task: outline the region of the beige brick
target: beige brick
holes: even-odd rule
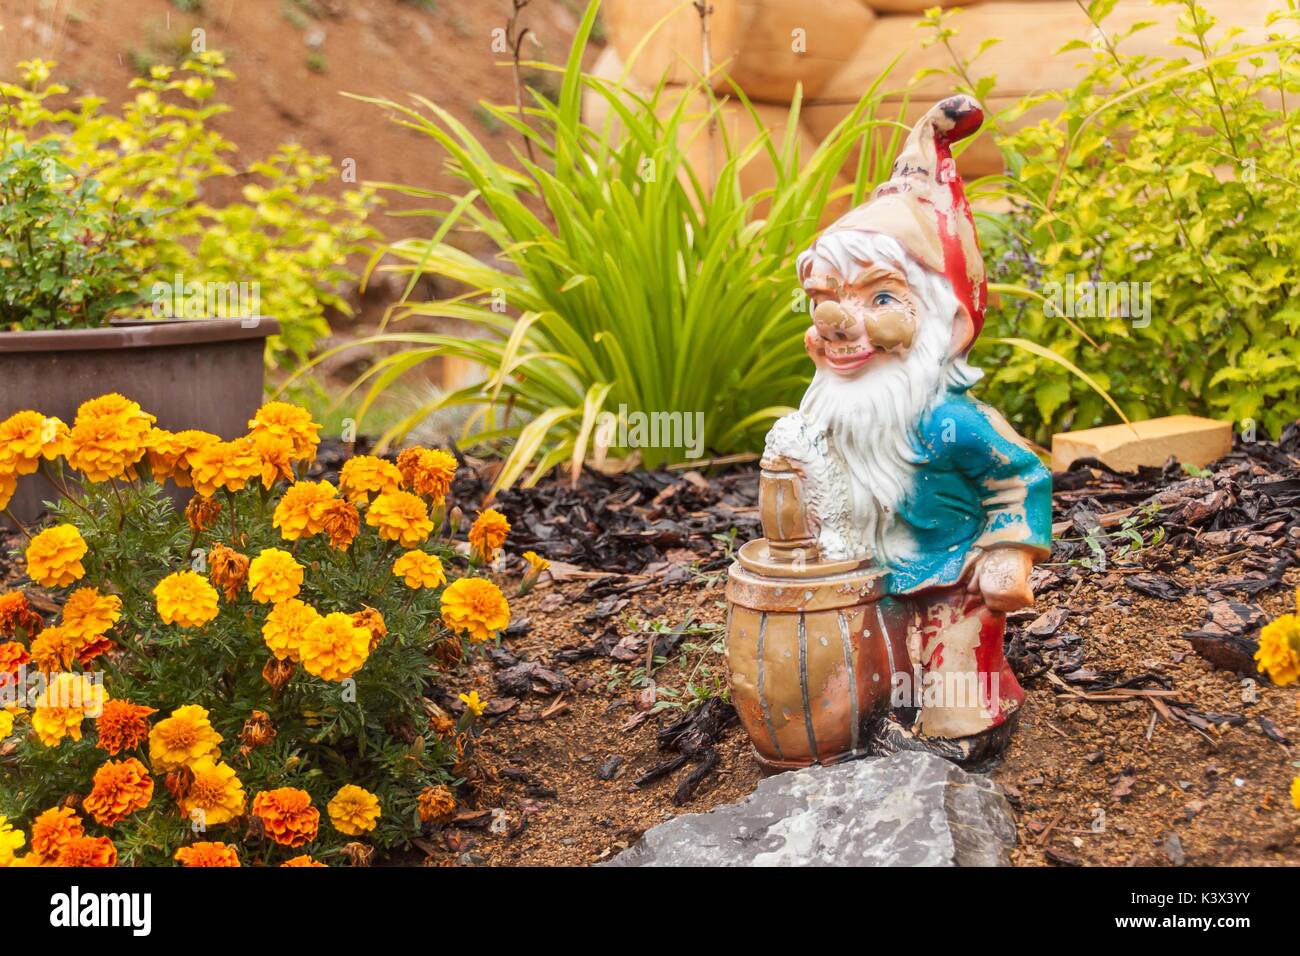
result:
[[[1232,449],[1232,424],[1194,416],[1180,415],[1134,422],[1131,426],[1122,424],[1057,434],[1052,438],[1052,470],[1065,471],[1074,460],[1093,456],[1115,470],[1132,471],[1141,466],[1162,466],[1171,455],[1184,464],[1203,467],[1227,454]]]

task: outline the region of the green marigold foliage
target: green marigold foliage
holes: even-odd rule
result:
[[[1300,415],[1300,304],[1300,180],[1295,171],[1300,135],[1300,70],[1296,57],[1296,14],[1279,9],[1270,20],[1276,34],[1292,38],[1246,49],[1195,0],[1155,0],[1181,6],[1178,43],[1187,55],[1156,59],[1125,55],[1125,35],[1105,28],[1114,0],[1096,0],[1087,7],[1098,33],[1072,42],[1070,49],[1092,44],[1096,61],[1075,88],[1021,102],[1017,113],[1045,100],[1059,106],[1061,115],[1000,139],[1014,184],[1006,190],[1018,212],[984,228],[991,279],[1050,297],[1056,284],[1076,290],[1074,309],[1063,317],[1034,297],[991,310],[985,339],[1016,338],[1047,346],[1088,374],[1132,418],[1186,412],[1257,423],[1272,434]],[[1101,396],[1061,363],[1001,344],[976,353],[988,373],[981,395],[1004,410],[1023,430],[1041,442],[1060,429],[1090,427],[1112,417]],[[1134,315],[1113,302],[1122,282],[1129,292],[1150,289],[1150,315]],[[1085,298],[1089,279],[1111,299],[1110,312]]]
[[[137,316],[229,314],[233,304],[206,296],[167,294],[177,287],[228,289],[241,282],[258,289],[261,313],[281,320],[283,334],[269,341],[268,358],[286,363],[303,358],[328,330],[325,307],[351,311],[337,290],[356,279],[345,262],[375,236],[365,223],[375,201],[370,189],[347,190],[336,198],[320,188],[338,172],[329,159],[290,143],[242,170],[230,162],[236,147],[209,126],[210,119],[230,109],[216,100],[217,81],[233,77],[219,52],[203,52],[176,68],[155,65],[147,77],[131,81],[136,94],[117,112],[106,110],[103,98],[86,96],[67,103],[68,86],[50,82],[51,63],[37,60],[21,62],[22,83],[0,83],[0,124],[6,153],[26,143],[56,146],[79,187],[90,191],[91,200],[75,207],[93,236],[103,235],[96,218],[124,209],[144,216],[130,234],[136,242],[123,252],[131,267],[130,285],[111,291],[115,295],[135,293]],[[65,315],[59,324],[96,324]],[[30,324],[50,326],[39,314]]]

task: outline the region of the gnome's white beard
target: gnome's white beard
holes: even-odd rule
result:
[[[801,403],[800,412],[810,425],[825,432],[847,479],[852,537],[863,545],[862,557],[874,556],[882,564],[907,555],[912,541],[895,522],[899,507],[911,492],[921,455],[917,440],[918,426],[926,412],[941,399],[950,384],[965,388],[977,381],[980,373],[960,358],[948,358],[957,303],[948,281],[916,264],[892,240],[872,235],[873,245],[889,244],[874,257],[904,270],[919,307],[917,334],[912,347],[902,358],[892,353],[872,359],[869,367],[855,379],[846,379],[829,370],[818,370]],[[896,252],[898,257],[878,255],[883,251]]]

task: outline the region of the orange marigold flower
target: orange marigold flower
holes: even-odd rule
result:
[[[311,805],[311,797],[306,791],[291,787],[284,787],[258,793],[253,800],[252,813],[261,821],[265,835],[278,844],[290,847],[299,847],[316,838],[318,830],[320,813]]]
[[[84,835],[84,827],[81,819],[71,807],[57,807],[47,810],[36,817],[32,824],[30,837],[32,851],[44,859],[57,859],[69,842]]]
[[[392,567],[392,574],[402,579],[409,588],[414,589],[439,587],[446,583],[446,577],[441,560],[437,556],[421,551],[415,550],[406,552],[397,558]]]
[[[433,530],[433,524],[429,517],[427,506],[423,500],[409,492],[397,491],[379,494],[367,509],[366,518],[367,524],[378,529],[380,537],[386,540],[398,541],[403,547],[412,548],[424,541]]]
[[[329,540],[330,546],[337,550],[346,550],[360,531],[360,517],[357,507],[349,501],[335,499],[323,507],[321,514],[321,525]]]
[[[231,441],[220,441],[207,443],[186,456],[191,465],[190,474],[194,489],[200,495],[211,497],[221,488],[230,492],[240,491],[261,474],[262,463],[251,440],[245,437]]]
[[[495,558],[497,550],[503,545],[510,530],[510,524],[504,515],[494,509],[487,509],[479,514],[468,534],[473,554],[481,561],[490,562]]]
[[[397,466],[402,478],[402,486],[407,490],[435,501],[443,500],[450,489],[457,467],[455,456],[441,450],[416,447],[402,452],[397,459]]]
[[[153,477],[160,482],[170,478],[178,487],[192,487],[191,471],[193,456],[202,448],[222,441],[219,437],[208,432],[192,429],[175,433],[154,427],[146,437],[147,458]]]
[[[279,865],[281,868],[316,867],[327,868],[327,864],[322,863],[316,860],[309,855],[304,854],[290,859]]]
[[[228,602],[235,602],[248,577],[250,560],[247,556],[223,545],[218,544],[213,547],[208,555],[209,578],[213,584],[222,589]]]
[[[369,655],[371,634],[368,628],[357,625],[349,614],[333,612],[309,624],[303,633],[299,649],[301,663],[307,672],[330,681],[339,681],[350,677],[361,669]]]
[[[302,407],[283,402],[269,402],[262,406],[248,423],[251,436],[273,436],[288,443],[294,461],[310,461],[314,459],[319,439],[318,434],[322,426],[312,420],[310,413]]]
[[[370,634],[369,650],[373,652],[380,642],[388,633],[385,621],[381,612],[371,607],[365,607],[362,611],[353,612],[350,616],[356,625],[366,628]]]
[[[349,784],[343,786],[327,805],[327,811],[334,828],[345,835],[357,836],[374,829],[381,814],[379,802],[376,795],[358,786]]]
[[[179,800],[182,810],[191,821],[207,826],[221,825],[243,814],[247,802],[242,783],[229,765],[206,755],[189,766],[190,775],[184,796]]]
[[[335,500],[336,490],[329,481],[312,482],[299,481],[289,486],[277,506],[273,516],[273,526],[279,529],[284,538],[291,541],[313,536],[323,530],[323,523],[326,507]]]
[[[0,595],[0,636],[13,637],[21,630],[26,638],[31,639],[40,631],[44,623],[39,613],[33,610],[25,594],[21,591],[11,591]]]
[[[219,518],[222,508],[222,504],[212,498],[195,494],[186,505],[185,514],[187,523],[194,534],[198,534],[214,526]]]
[[[44,629],[31,643],[31,659],[39,671],[46,674],[67,670],[77,657],[82,644],[77,641],[60,626],[51,626]]]
[[[65,449],[67,427],[58,418],[48,418],[39,412],[24,409],[14,414],[0,423],[0,470],[20,476],[35,472],[42,458],[51,460]]]
[[[77,661],[83,668],[89,665],[99,657],[117,647],[114,641],[107,637],[101,635],[82,644],[77,651]]]
[[[456,812],[456,801],[454,793],[445,785],[440,785],[425,788],[419,795],[417,799],[418,812],[421,820],[426,823],[443,824],[450,822]]]
[[[117,863],[117,851],[111,839],[105,836],[96,837],[80,836],[68,840],[61,850],[54,864],[61,867],[95,867],[104,868],[115,867]]]
[[[293,598],[299,593],[304,579],[305,570],[290,553],[279,549],[265,549],[251,562],[248,572],[248,583],[253,599],[259,603],[278,604]]]
[[[47,528],[32,538],[25,552],[28,576],[36,583],[46,587],[65,587],[80,579],[86,573],[81,561],[89,549],[77,528],[66,523]]]
[[[200,841],[178,849],[173,858],[186,867],[241,867],[240,859],[235,848],[223,842]]]
[[[82,587],[72,592],[64,605],[60,627],[79,645],[100,638],[121,619],[122,600],[115,595],[103,594],[95,587]]]
[[[151,764],[155,772],[165,772],[196,764],[199,760],[219,754],[219,745],[223,738],[212,728],[207,710],[197,705],[186,705],[174,710],[170,716],[158,722],[150,732],[149,737]]]
[[[270,490],[278,480],[294,481],[293,462],[293,447],[289,440],[270,432],[260,432],[250,436],[254,448],[261,462],[261,482],[264,488]]]
[[[110,393],[83,403],[79,408],[69,435],[70,448],[67,458],[70,465],[83,473],[89,481],[98,482],[124,476],[146,453],[148,436],[156,418],[142,410],[138,404],[117,393]]]
[[[154,782],[141,762],[133,757],[118,761],[109,760],[95,772],[91,793],[83,800],[83,807],[102,826],[113,826],[131,814],[146,807],[152,798],[154,790]]]
[[[194,571],[182,570],[173,573],[162,579],[153,590],[159,615],[165,624],[176,624],[184,628],[203,626],[217,617],[219,609],[217,592],[206,579]]]
[[[398,490],[402,479],[401,473],[393,463],[374,456],[363,455],[353,457],[344,463],[340,473],[340,489],[349,501],[358,504],[367,502],[371,494],[377,492],[389,492]]]
[[[155,713],[156,709],[136,704],[124,699],[106,701],[100,716],[96,719],[97,746],[112,756],[124,750],[132,750],[141,745],[148,737],[150,732],[148,718]]]
[[[0,643],[0,676],[16,674],[22,665],[29,663],[31,659],[27,649],[19,642],[10,642]],[[4,685],[5,681],[0,681],[0,686]]]
[[[441,599],[441,613],[444,623],[454,632],[467,634],[472,640],[481,642],[490,639],[494,633],[508,627],[510,616],[509,605],[499,588],[491,582],[481,578],[467,577],[455,581],[444,590]]]
[[[17,476],[11,471],[0,468],[0,510],[7,509],[14,494],[17,488]]]
[[[282,661],[297,661],[301,659],[300,649],[306,630],[321,617],[316,610],[298,599],[290,599],[274,605],[263,626],[262,633],[265,642],[276,658]]]

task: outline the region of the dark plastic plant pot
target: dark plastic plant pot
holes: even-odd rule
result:
[[[0,333],[0,421],[19,410],[33,409],[71,424],[81,403],[110,391],[130,397],[157,418],[158,427],[171,430],[202,429],[228,439],[246,432],[248,420],[263,401],[265,338],[279,332],[279,322],[269,319],[192,319],[115,322],[108,328]],[[23,523],[35,521],[45,509],[42,502],[58,495],[46,478],[37,474],[21,478],[9,509]]]

